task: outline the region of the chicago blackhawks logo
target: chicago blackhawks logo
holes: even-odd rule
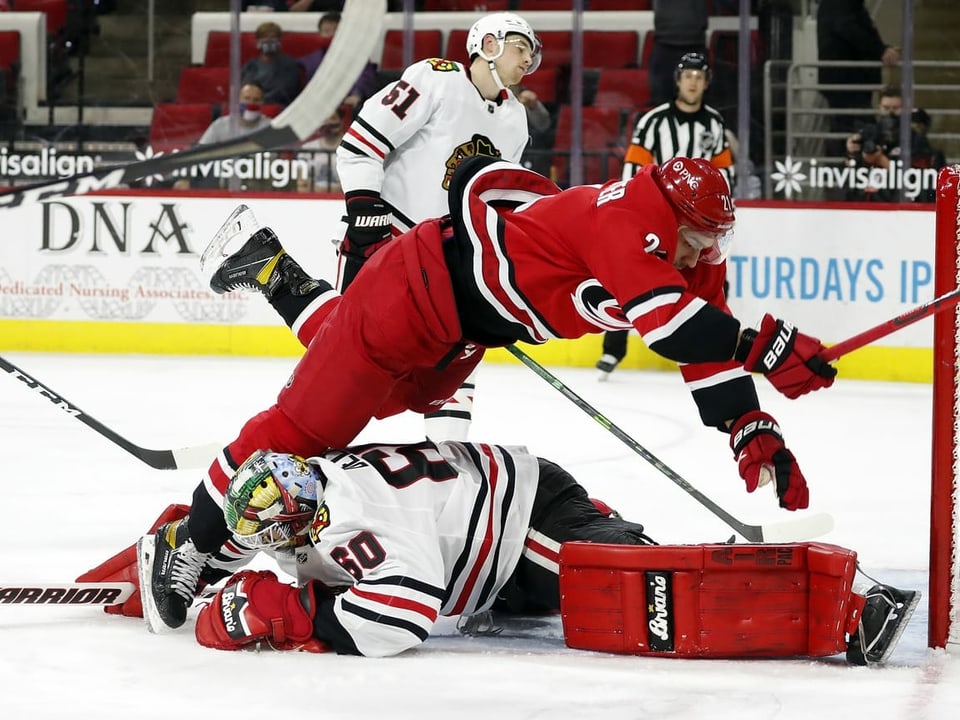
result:
[[[319,535],[324,529],[330,525],[330,516],[328,507],[325,503],[317,509],[309,530],[309,536],[312,543],[319,544]]]
[[[573,294],[571,299],[578,313],[592,324],[605,330],[619,330],[628,329],[632,326],[612,295],[595,279],[591,278],[580,283]]]
[[[487,137],[475,133],[470,140],[456,147],[446,162],[446,170],[442,186],[444,190],[448,190],[452,176],[457,167],[467,158],[479,156],[497,158],[501,157],[501,153]]]
[[[458,70],[456,64],[452,61],[441,58],[430,58],[425,61],[430,65],[432,70],[440,72],[450,72]]]

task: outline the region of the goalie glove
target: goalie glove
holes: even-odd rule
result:
[[[366,260],[380,247],[391,239],[391,227],[393,220],[391,209],[375,191],[360,190],[345,193],[346,213],[342,220],[348,225],[340,248],[341,254],[362,261]]]
[[[758,410],[746,413],[734,422],[731,428],[730,446],[738,463],[739,472],[746,484],[747,492],[752,492],[773,480],[780,506],[792,511],[809,507],[809,492],[806,481],[791,451],[786,448],[779,426],[770,414]]]
[[[202,608],[198,616],[195,631],[196,640],[203,646],[223,650],[240,650],[265,640],[273,650],[300,650],[319,653],[328,651],[327,645],[313,637],[313,622],[316,612],[316,594],[312,582],[301,588],[279,582],[272,571],[243,571],[230,578],[209,605]]]
[[[748,329],[743,331],[735,353],[735,360],[742,362],[746,371],[764,374],[774,387],[788,398],[793,399],[812,391],[831,386],[837,373],[836,369],[819,356],[826,347],[816,338],[799,332],[791,324],[765,313],[759,331]]]

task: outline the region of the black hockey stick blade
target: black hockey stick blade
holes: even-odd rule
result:
[[[156,156],[132,163],[110,166],[65,178],[41,182],[0,191],[0,208],[13,207],[63,196],[118,188],[151,175],[164,175],[202,162],[247,155],[304,142],[338,106],[369,59],[381,34],[386,11],[386,0],[347,0],[337,32],[319,69],[293,102],[264,128],[242,137],[190,149],[183,152]]]
[[[166,450],[154,450],[141,447],[120,435],[76,406],[5,358],[0,355],[0,369],[23,383],[37,394],[50,402],[59,409],[78,420],[152,468],[163,470],[171,470],[189,468],[205,468],[210,464],[223,447],[217,444],[212,444]]]
[[[649,463],[748,541],[756,543],[769,542],[791,542],[815,538],[827,533],[833,528],[833,520],[830,515],[823,513],[800,516],[794,519],[761,525],[751,525],[740,521],[692,485],[566,385],[517,346],[512,344],[507,350],[591,417]]]

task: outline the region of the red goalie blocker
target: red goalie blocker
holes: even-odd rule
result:
[[[662,546],[639,546],[568,542],[561,545],[559,578],[563,629],[566,643],[571,648],[629,654],[704,658],[828,656],[846,651],[846,636],[856,630],[865,599],[851,590],[856,567],[856,553],[838,546],[822,543]]]

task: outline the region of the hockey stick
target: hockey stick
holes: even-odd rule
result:
[[[296,144],[304,141],[333,113],[350,90],[369,58],[380,36],[386,11],[386,0],[347,0],[337,31],[319,69],[293,102],[271,122],[269,126],[245,136],[168,155],[161,155],[128,164],[110,166],[67,178],[45,181],[0,192],[0,208],[13,207],[66,195],[78,195],[93,191],[113,189],[152,175],[162,175],[203,162],[255,153]]]
[[[206,468],[222,449],[222,445],[212,444],[168,450],[153,450],[140,447],[123,437],[77,407],[0,355],[0,369],[20,381],[69,415],[75,418],[151,467],[161,470],[191,468]]]
[[[873,327],[827,348],[821,355],[824,360],[829,362],[871,343],[881,338],[927,317],[953,307],[960,302],[960,287]]]
[[[134,584],[129,582],[101,583],[84,583],[77,582],[68,584],[12,585],[0,585],[0,604],[19,605],[66,605],[107,606],[121,604],[131,596],[136,588]]]
[[[517,346],[507,346],[508,351],[634,451],[749,542],[790,542],[817,537],[827,533],[833,528],[833,520],[830,515],[823,513],[800,517],[791,520],[761,525],[748,525],[737,519],[701,492],[650,452]]]

